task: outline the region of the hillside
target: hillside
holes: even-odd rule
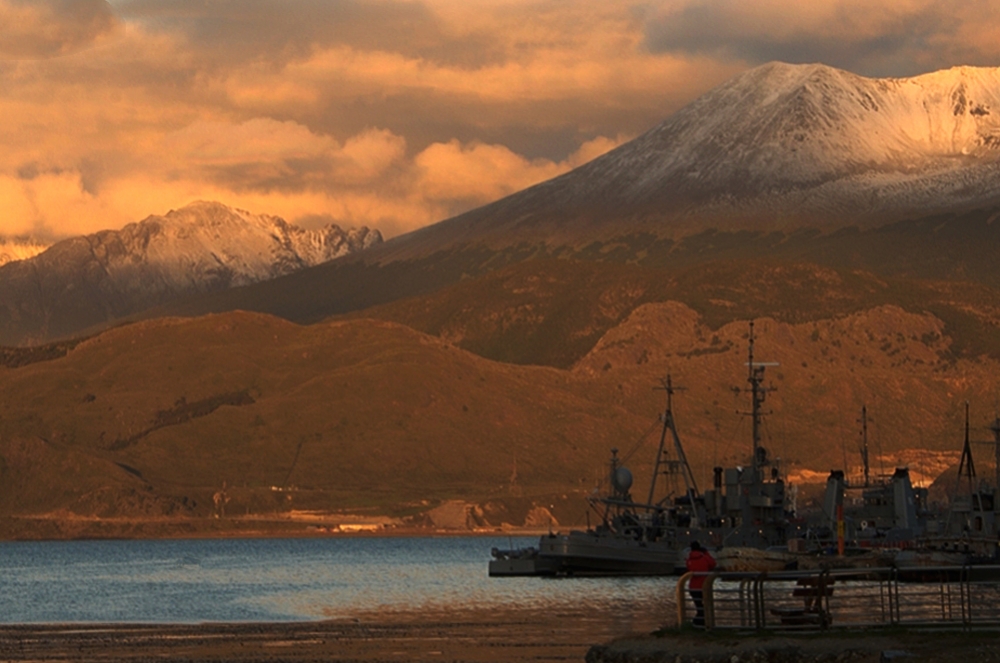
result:
[[[401,518],[413,524],[432,523],[431,509],[452,499],[472,506],[482,526],[523,525],[530,508],[542,507],[562,523],[583,521],[583,498],[598,484],[611,446],[627,451],[646,440],[629,460],[640,481],[647,480],[656,423],[664,394],[653,389],[667,372],[688,389],[677,397],[676,414],[696,475],[705,480],[714,464],[745,461],[747,426],[737,413],[744,399],[731,390],[744,384],[746,320],[713,328],[683,303],[667,302],[638,306],[569,370],[492,362],[398,324],[368,320],[341,321],[302,327],[271,317],[245,313],[143,323],[112,330],[76,345],[63,357],[0,370],[0,533],[4,536],[79,536],[163,533],[167,526],[188,531],[259,530],[262,520],[281,520],[296,512],[350,512]],[[772,385],[766,443],[787,469],[805,477],[854,461],[857,436],[854,412],[867,403],[880,452],[897,456],[915,448],[953,453],[960,445],[962,401],[972,400],[977,424],[986,416],[998,361],[954,358],[948,326],[934,316],[883,306],[815,322],[758,321],[758,356],[782,363],[769,373]],[[224,488],[229,499],[219,520],[211,496]]]
[[[607,332],[623,322],[636,308],[646,304],[677,301],[693,309],[710,328],[717,329],[731,322],[769,316],[787,323],[814,322],[890,305],[918,314],[929,312],[948,324],[952,341],[948,351],[952,359],[988,356],[1000,360],[999,293],[995,288],[965,282],[878,276],[870,272],[820,266],[815,263],[762,258],[718,260],[684,268],[672,268],[539,257],[502,268],[476,279],[469,279],[431,295],[406,299],[351,314],[349,318],[368,317],[398,322],[449,341],[482,356],[498,361],[568,368],[583,358]]]

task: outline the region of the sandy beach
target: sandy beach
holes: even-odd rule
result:
[[[354,619],[316,622],[165,625],[0,625],[0,661],[316,661],[339,662],[433,661],[461,663],[537,662],[635,663],[665,661],[672,663],[732,663],[736,661],[849,661],[867,663],[894,660],[905,663],[1000,659],[1000,649],[993,631],[906,632],[887,630],[801,634],[735,634],[666,630],[654,635],[649,625],[657,620],[621,622],[612,615],[576,611],[555,613],[513,609],[500,611],[369,614]]]
[[[361,615],[354,619],[299,623],[203,624],[191,625],[48,625],[0,626],[0,661],[341,661],[364,662],[387,661],[438,661],[480,663],[508,661],[562,662],[583,661],[591,646],[630,634],[640,635],[654,629],[658,619],[618,621],[606,614],[595,614],[584,611],[552,612],[513,609],[496,611],[465,611],[426,613],[381,613]]]

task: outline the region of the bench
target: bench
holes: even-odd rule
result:
[[[817,626],[824,628],[832,624],[832,618],[828,609],[828,599],[833,593],[835,580],[826,575],[822,574],[818,576],[807,577],[798,579],[792,593],[793,597],[801,599],[803,603],[803,608],[772,608],[771,613],[780,618],[782,625],[793,626]]]

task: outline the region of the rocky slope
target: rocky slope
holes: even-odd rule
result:
[[[373,246],[382,240],[379,231],[362,228],[345,231],[334,225],[315,231],[304,230],[271,215],[257,215],[209,202],[198,202],[162,216],[152,216],[117,231],[105,231],[59,242],[37,256],[0,266],[0,345],[22,344],[68,335],[182,296],[217,291],[274,278]]]

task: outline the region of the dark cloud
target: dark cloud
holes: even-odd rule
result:
[[[66,55],[88,48],[97,42],[110,37],[121,31],[122,26],[106,0],[0,0],[0,59],[42,59]]]
[[[191,48],[209,54],[211,59],[225,58],[229,61],[265,59],[277,63],[306,56],[315,48],[343,45],[363,50],[382,50],[447,62],[472,58],[480,61],[500,56],[485,40],[475,37],[448,35],[433,12],[422,3],[393,0],[214,0],[123,0],[117,5],[123,18],[140,22],[151,30],[183,35]]]
[[[792,63],[820,62],[867,76],[910,76],[957,64],[996,65],[996,53],[982,51],[979,44],[964,43],[960,32],[968,26],[970,16],[959,14],[951,3],[932,3],[905,8],[883,0],[874,0],[865,7],[858,3],[835,2],[828,13],[813,13],[796,2],[789,2],[785,8],[771,2],[765,10],[727,0],[708,0],[657,14],[646,23],[646,43],[652,52],[694,54],[748,62],[754,64],[777,60]],[[993,11],[984,10],[981,18],[991,20]]]

